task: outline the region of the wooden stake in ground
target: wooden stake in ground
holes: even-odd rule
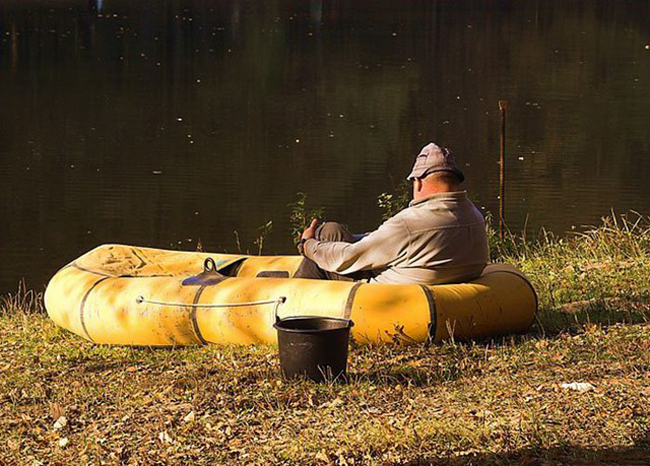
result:
[[[499,180],[500,184],[499,207],[499,237],[500,241],[503,241],[505,217],[504,209],[505,205],[505,158],[506,124],[506,117],[507,101],[503,100],[499,100],[499,106],[501,117],[500,146],[500,167]]]

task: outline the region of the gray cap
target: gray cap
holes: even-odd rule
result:
[[[458,167],[455,159],[450,150],[446,148],[442,148],[432,142],[423,147],[416,159],[412,171],[406,179],[410,181],[422,178],[432,173],[442,171],[451,171],[459,177],[461,182],[464,181],[464,175]]]

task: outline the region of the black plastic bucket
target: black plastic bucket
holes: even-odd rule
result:
[[[282,375],[287,379],[305,376],[317,382],[340,380],[345,380],[350,329],[354,324],[350,319],[327,317],[304,316],[286,318],[277,321],[273,327],[277,329],[280,361]]]

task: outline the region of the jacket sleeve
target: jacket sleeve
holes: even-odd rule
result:
[[[394,217],[388,220],[377,229],[355,243],[335,242],[327,242],[310,239],[304,243],[304,255],[318,264],[322,269],[341,274],[347,274],[363,270],[378,269],[383,269],[401,259],[405,258],[408,254],[409,238],[408,231],[402,219]]]

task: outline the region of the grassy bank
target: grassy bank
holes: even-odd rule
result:
[[[650,456],[650,234],[646,220],[608,219],[592,231],[562,240],[545,235],[532,241],[512,237],[492,249],[495,255],[522,268],[532,279],[540,298],[539,321],[529,334],[478,342],[449,342],[429,347],[352,347],[349,385],[318,385],[306,382],[286,383],[279,380],[276,350],[270,347],[206,347],[159,350],[95,346],[53,325],[44,315],[39,296],[24,291],[4,299],[0,317],[0,464],[180,464],[263,464],[276,463],[299,464],[646,464]],[[565,387],[572,382],[586,385]]]

